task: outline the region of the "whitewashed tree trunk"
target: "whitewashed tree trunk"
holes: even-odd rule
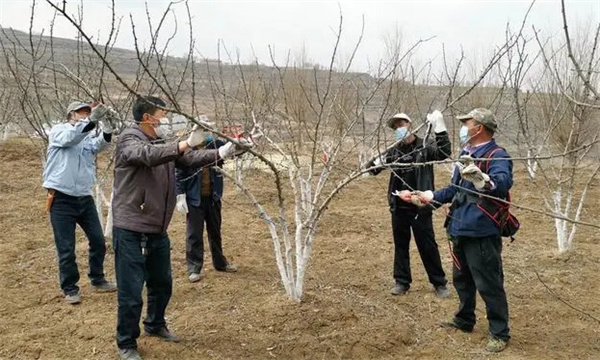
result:
[[[103,200],[108,209],[106,221],[104,228],[104,236],[107,238],[112,238],[113,220],[112,204],[114,193],[114,189],[111,189],[110,201],[106,201],[106,199],[103,194]]]
[[[567,242],[567,224],[565,220],[557,217],[553,220],[555,221],[555,226],[557,241],[558,248],[559,252],[563,252],[568,249]],[[562,211],[562,195],[561,191],[555,191],[553,194],[554,207],[554,211],[557,215],[562,216],[569,216],[566,214]]]
[[[101,226],[103,223],[103,195],[101,187],[99,183],[95,183],[95,203],[98,216]]]
[[[238,184],[243,185],[243,180],[244,160],[244,155],[235,158],[235,163],[236,181]],[[237,192],[241,191],[241,187],[236,187]]]
[[[562,253],[571,249],[577,229],[577,223],[569,222],[563,219],[555,218],[555,227],[559,252]],[[573,195],[570,193],[568,194],[563,209],[562,196],[561,191],[555,191],[553,195],[554,207],[554,212],[558,215],[569,219],[572,214],[571,211],[571,206],[573,199]],[[574,215],[574,221],[580,221],[582,211],[587,195],[588,185],[583,190],[583,191],[579,199],[578,205]]]
[[[530,149],[528,149],[527,153],[527,157],[526,168],[530,178],[534,180],[538,166],[538,161],[531,158],[535,155],[534,152]]]

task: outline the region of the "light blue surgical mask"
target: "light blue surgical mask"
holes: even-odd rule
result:
[[[463,125],[460,130],[459,135],[459,137],[461,144],[465,145],[468,143],[469,137],[468,132],[469,128],[468,127]]]
[[[212,133],[208,133],[205,137],[205,143],[209,143],[213,141],[213,138]]]
[[[405,139],[408,135],[408,128],[406,127],[398,127],[400,128],[396,128],[394,134],[395,132],[395,137],[397,141],[399,141]]]

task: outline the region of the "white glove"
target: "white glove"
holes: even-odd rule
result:
[[[238,139],[239,143],[240,144],[245,146],[241,146],[237,145],[236,147],[236,151],[233,156],[239,156],[245,153],[246,152],[248,147],[252,148],[256,145],[254,143],[251,139],[247,139],[242,137],[243,138]]]
[[[471,164],[466,166],[461,170],[461,174],[462,178],[468,181],[472,182],[476,189],[480,190],[484,188],[486,184],[490,182],[490,177],[486,174],[481,171],[475,164]]]
[[[420,206],[424,206],[432,202],[434,196],[432,191],[430,190],[426,190],[428,191],[414,191],[411,197],[411,202],[415,205]]]
[[[226,144],[218,148],[218,152],[219,156],[221,159],[225,159],[230,158],[234,156],[236,152],[236,148],[235,144],[231,142],[227,142]]]
[[[384,155],[381,155],[374,160],[373,165],[376,166],[380,166],[385,163],[385,160]]]
[[[107,107],[103,104],[98,105],[92,109],[90,116],[90,121],[97,123],[105,118],[109,111]]]
[[[189,147],[194,148],[204,143],[205,139],[204,129],[200,128],[198,125],[194,125],[190,134],[187,140],[186,140],[188,144]]]
[[[100,127],[103,133],[110,134],[115,130],[110,122],[110,121],[105,120],[100,122]]]
[[[468,165],[474,164],[474,159],[469,155],[461,155],[458,161],[465,166],[470,166]]]
[[[185,194],[180,194],[175,198],[177,198],[176,207],[178,211],[187,214],[188,212],[188,208]]]
[[[444,120],[443,115],[439,110],[435,110],[432,114],[427,114],[426,119],[427,117],[427,122],[432,125],[434,132],[437,133],[446,132],[447,130],[446,124],[445,124]]]
[[[197,117],[196,120],[197,121],[203,125],[211,129],[214,129],[215,125],[215,122],[210,122],[207,116],[205,115],[201,115]]]

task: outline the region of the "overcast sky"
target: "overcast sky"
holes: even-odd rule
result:
[[[344,20],[341,48],[342,60],[347,58],[360,34],[364,16],[364,35],[353,69],[365,72],[385,55],[384,39],[391,36],[399,29],[406,46],[419,39],[435,37],[419,48],[416,59],[440,58],[442,43],[450,55],[455,57],[462,45],[469,60],[475,62],[478,57],[484,58],[498,45],[503,43],[507,22],[517,29],[531,2],[518,0],[439,1],[283,1],[205,1],[189,0],[197,52],[206,57],[216,58],[218,40],[222,41],[232,53],[239,53],[242,62],[252,61],[256,56],[261,63],[269,63],[269,45],[274,49],[277,61],[281,63],[289,50],[295,57],[305,48],[307,60],[314,63],[329,64],[333,48],[341,10]],[[146,3],[155,27],[169,2],[160,0],[139,1],[135,0],[116,0],[116,11],[123,21],[116,46],[133,49],[133,41],[129,16],[133,17],[140,42],[148,44],[149,34],[145,9]],[[529,17],[527,29],[534,25],[546,36],[562,36],[562,26],[559,0],[537,0]],[[110,0],[83,0],[83,21],[85,30],[97,38],[106,39],[110,25]],[[26,0],[0,0],[0,26],[29,31],[30,3]],[[588,24],[597,25],[600,21],[600,0],[567,0],[567,12],[571,27],[582,27]],[[170,47],[170,54],[180,56],[187,52],[189,42],[185,4],[181,3],[174,6],[174,15],[177,19],[179,30]],[[33,32],[48,31],[53,12],[45,0],[38,0]],[[54,30],[55,36],[73,38],[78,34],[73,26],[59,19]],[[168,38],[174,27],[173,16],[168,16],[162,39]],[[79,2],[69,1],[67,6],[69,13],[76,13]]]

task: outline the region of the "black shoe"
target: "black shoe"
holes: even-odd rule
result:
[[[237,272],[237,268],[235,265],[231,264],[227,264],[225,267],[225,268],[216,269],[217,271],[224,272],[233,273]]]
[[[466,333],[472,333],[473,329],[472,327],[461,326],[457,325],[454,321],[445,321],[440,324],[441,327],[449,329],[459,330]]]
[[[392,295],[404,295],[408,292],[409,288],[408,286],[402,284],[396,283],[396,284],[392,290],[392,292],[391,290]]]
[[[117,286],[115,283],[104,280],[104,281],[96,285],[92,284],[92,288],[97,292],[113,292],[117,291]]]
[[[119,358],[122,360],[142,360],[142,358],[136,348],[125,348],[123,349],[119,348],[118,351]]]
[[[180,342],[181,340],[179,337],[167,329],[166,325],[159,330],[160,331],[154,332],[150,332],[146,330],[145,329],[145,334],[149,336],[159,337],[160,338],[165,341],[170,342]]]
[[[434,289],[435,292],[437,297],[445,299],[450,298],[450,292],[445,284],[440,286],[436,286]]]

